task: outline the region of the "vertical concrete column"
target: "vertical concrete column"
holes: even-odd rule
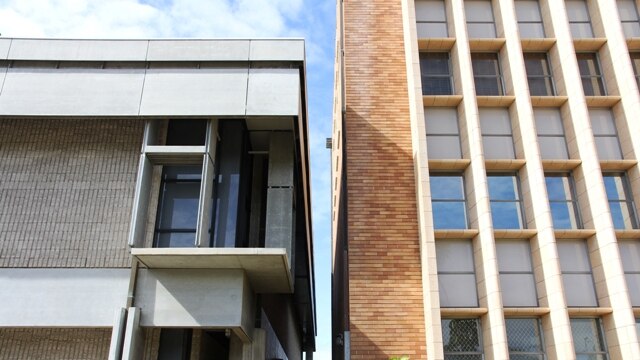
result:
[[[264,360],[266,355],[266,332],[264,329],[256,328],[253,332],[252,342],[251,347],[252,345],[252,355],[251,360]]]
[[[142,329],[139,324],[141,313],[140,308],[130,307],[128,311],[123,349],[121,360],[134,360],[141,359],[144,345],[144,339]]]
[[[436,257],[429,177],[429,172],[423,102],[416,22],[414,0],[402,0],[403,23],[410,117],[416,191],[416,199],[419,230],[423,298],[424,304],[424,324],[426,331],[426,352],[428,360],[443,359],[443,349]]]
[[[234,334],[231,335],[230,341],[229,360],[254,360],[253,353],[252,343],[243,342],[239,337]]]
[[[126,328],[127,312],[125,308],[121,308],[115,311],[114,322],[111,339],[108,358],[110,360],[120,360],[121,358],[124,340],[124,337]]]
[[[461,131],[465,131],[468,137],[468,152],[471,162],[470,166],[465,172],[465,181],[467,185],[467,196],[471,228],[479,228],[479,234],[474,240],[474,248],[480,305],[487,308],[488,312],[482,322],[485,353],[486,359],[508,359],[508,351],[500,291],[499,276],[494,238],[486,173],[482,145],[482,136],[480,127],[472,65],[469,46],[464,5],[463,0],[451,0],[451,6],[454,23],[455,36],[457,40],[452,51],[457,54],[462,88],[463,101],[459,110],[459,115],[461,122]]]
[[[294,166],[294,158],[293,135],[289,132],[272,132],[270,136],[268,173],[267,206],[265,241],[265,248],[286,248],[291,270],[295,269],[294,262],[295,247],[294,236],[294,180],[293,176]]]

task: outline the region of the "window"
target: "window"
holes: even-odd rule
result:
[[[622,262],[632,306],[636,307],[640,307],[640,240],[620,240],[618,243]]]
[[[158,360],[185,360],[189,359],[191,355],[192,335],[192,329],[166,328],[162,328],[160,334],[158,353]]]
[[[539,4],[537,0],[515,0],[516,13],[520,35],[520,38],[544,38],[545,34]]]
[[[444,360],[483,360],[483,355],[481,332],[478,319],[442,319],[442,324],[444,356]]]
[[[449,95],[453,94],[453,77],[451,71],[449,56],[449,53],[443,52],[428,52],[420,54],[420,64],[421,70],[423,95]]]
[[[492,4],[490,0],[464,0],[465,12],[469,39],[480,38],[496,38],[496,31],[492,8]]]
[[[623,158],[621,147],[619,141],[614,118],[610,109],[589,109],[589,113],[598,156],[602,160],[618,160]]]
[[[535,282],[531,257],[530,245],[528,240],[497,240],[496,247],[503,304],[506,307],[537,307],[538,305]]]
[[[503,81],[497,53],[472,53],[471,55],[475,86],[476,94],[478,96],[500,96],[504,94],[503,85]]]
[[[618,0],[617,2],[620,20],[621,20],[624,32],[627,38],[640,37],[640,20],[638,14],[637,8],[634,0]]]
[[[525,223],[523,218],[522,203],[519,190],[518,177],[514,174],[488,174],[487,178],[488,182],[491,210],[494,228],[499,229],[520,229],[525,228]]]
[[[454,174],[431,174],[430,179],[430,186],[431,190],[434,225],[435,229],[467,229],[466,204],[464,181],[462,175]]]
[[[534,108],[534,114],[540,151],[542,159],[569,159],[568,151],[561,115],[559,109],[555,108]]]
[[[631,52],[630,55],[631,60],[634,72],[638,86],[640,87],[640,52]]]
[[[578,229],[582,227],[580,219],[578,215],[578,204],[576,200],[573,179],[569,174],[563,173],[546,173],[545,180],[553,221],[553,226],[557,229]]]
[[[483,148],[485,159],[515,159],[515,154],[512,133],[511,122],[507,108],[479,108],[479,115],[483,141]]]
[[[457,112],[456,108],[444,108],[430,107],[425,109],[425,119],[427,135],[427,143],[428,157],[431,159],[461,159],[461,152]]]
[[[597,307],[598,303],[596,295],[587,246],[585,240],[562,240],[557,243],[563,283],[568,307]]]
[[[570,321],[574,346],[577,359],[585,359],[608,360],[608,356],[607,347],[604,339],[602,327],[600,319],[586,318],[571,318]]]
[[[549,66],[547,54],[545,53],[524,53],[524,58],[528,81],[530,96],[555,96],[555,91],[553,77]]]
[[[444,1],[440,0],[417,0],[415,3],[417,26],[417,30],[418,38],[444,38],[448,37],[447,25],[445,7]]]
[[[587,5],[584,0],[565,0],[566,8],[571,30],[572,36],[577,39],[584,38],[593,38],[594,36],[591,25],[589,13]]]
[[[478,307],[475,273],[471,240],[447,240],[436,240],[436,257],[438,276],[440,304],[441,307]]]
[[[507,318],[505,321],[510,360],[544,360],[545,356],[541,324],[539,319],[535,318]]]
[[[607,195],[611,214],[614,226],[617,229],[633,229],[637,228],[637,221],[633,199],[629,190],[629,185],[625,173],[604,173],[603,177],[605,188]]]
[[[601,71],[598,58],[596,53],[576,53],[579,69],[581,76],[584,94],[586,96],[605,96],[606,94],[603,77]]]

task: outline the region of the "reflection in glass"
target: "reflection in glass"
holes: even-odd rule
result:
[[[632,229],[637,228],[637,221],[634,202],[629,193],[627,180],[625,173],[605,173],[603,176],[604,183],[613,222],[616,229]]]
[[[570,321],[576,355],[576,359],[607,359],[608,357],[607,349],[604,340],[600,319],[586,318],[572,318]]]
[[[430,182],[432,201],[434,224],[435,229],[463,229],[467,228],[466,205],[462,175],[446,175],[432,174],[430,177]]]
[[[570,176],[566,174],[546,174],[545,181],[550,204],[554,227],[557,229],[577,229],[582,227],[578,216],[578,208],[573,188],[573,182]]]
[[[482,347],[479,324],[477,319],[442,319],[442,330],[444,354],[444,359],[449,360],[461,359],[468,360],[483,360]]]
[[[493,223],[494,228],[499,229],[520,229],[525,227],[524,218],[522,212],[522,206],[518,186],[518,181],[516,175],[502,174],[489,174],[487,178],[488,180],[489,193]]]

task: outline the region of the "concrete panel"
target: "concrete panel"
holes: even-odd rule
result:
[[[5,59],[7,59],[12,40],[10,39],[0,39],[0,60]]]
[[[266,224],[265,247],[270,248],[285,248],[292,266],[293,264],[293,200],[293,188],[269,188],[267,191],[267,213]]]
[[[249,40],[150,40],[147,58],[148,61],[243,61],[248,61],[249,57]]]
[[[130,269],[0,269],[0,316],[0,327],[113,327],[114,311],[126,306]]]
[[[151,69],[147,71],[140,111],[140,115],[186,115],[190,116],[203,115],[244,116],[245,110],[248,68],[234,67],[228,68],[206,69]]]
[[[294,152],[295,154],[293,133],[289,132],[271,132],[269,151],[268,187],[293,187],[294,169]]]
[[[148,41],[144,40],[78,40],[56,39],[13,39],[9,53],[9,58],[16,60],[46,60],[69,61],[144,61],[146,56]]]
[[[251,310],[245,309],[246,303],[245,297],[253,297],[253,293],[249,289],[248,280],[242,270],[179,269],[140,269],[136,291],[135,306],[142,309],[141,326],[153,327],[234,328],[242,327],[246,329],[249,324],[243,324],[243,312]]]
[[[305,57],[305,47],[304,40],[300,39],[290,39],[288,40],[251,40],[250,60],[255,61],[304,61]]]
[[[0,95],[1,95],[4,82],[6,75],[8,69],[9,61],[4,61],[0,60]]]
[[[111,70],[97,69],[56,69],[11,68],[7,73],[0,99],[0,115],[99,115],[104,116],[115,115],[137,115],[144,77],[144,69]]]
[[[248,90],[247,99],[247,115],[266,115],[297,116],[299,112],[300,95],[301,95],[299,69],[252,68],[249,72]]]

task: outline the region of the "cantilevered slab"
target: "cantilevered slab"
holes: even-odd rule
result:
[[[145,266],[151,269],[243,269],[247,275],[253,289],[257,293],[293,293],[293,282],[289,268],[289,263],[285,249],[277,248],[131,248],[131,254]]]

